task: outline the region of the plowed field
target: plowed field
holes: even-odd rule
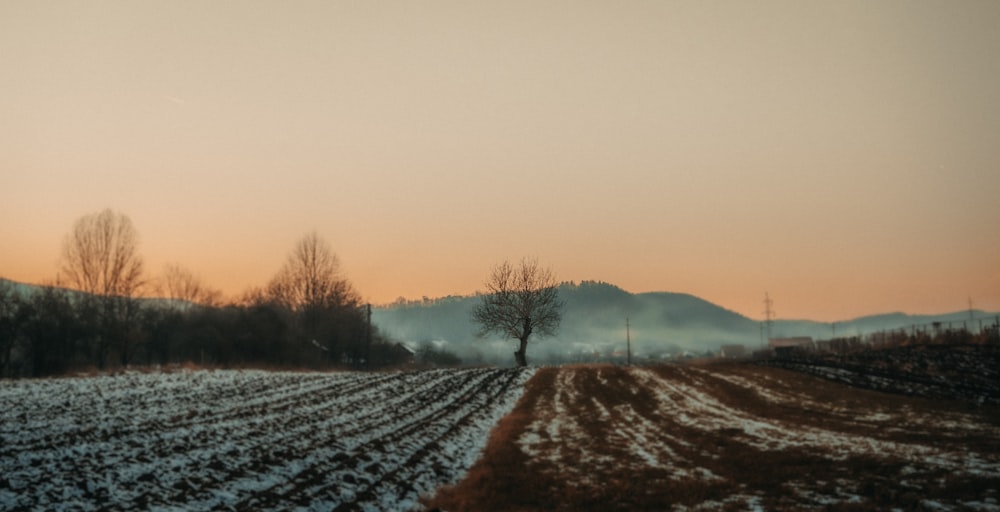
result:
[[[448,370],[383,374],[207,371],[0,382],[0,510],[404,510],[420,507],[471,510],[1000,510],[1000,408],[994,405],[880,393],[784,369],[743,365],[639,367],[592,367]]]
[[[512,408],[532,370],[475,369],[377,374],[339,373],[289,373],[254,371],[207,371],[25,381],[0,381],[0,510],[138,510],[170,508],[181,510],[379,510],[405,510],[418,506],[418,498],[460,478],[477,458],[493,425]]]
[[[745,365],[714,365],[709,367],[671,366],[652,368],[592,367],[540,369],[514,411],[496,429],[483,457],[459,486],[442,490],[430,505],[449,510],[929,510],[1000,510],[1000,410],[996,407],[878,393],[786,370]]]

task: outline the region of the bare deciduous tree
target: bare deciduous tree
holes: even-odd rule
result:
[[[138,314],[138,303],[135,298],[143,284],[143,261],[138,252],[138,234],[129,218],[123,214],[106,209],[100,212],[86,215],[77,220],[64,242],[62,258],[62,270],[72,287],[87,293],[90,300],[96,300],[95,311],[99,325],[99,333],[96,340],[97,360],[99,366],[104,368],[111,345],[117,341],[122,365],[128,364],[133,344],[133,334],[129,329]]]
[[[268,286],[268,295],[290,309],[297,311],[349,306],[357,306],[359,300],[350,283],[340,276],[338,259],[326,242],[314,232],[302,238],[298,243],[281,270]]]
[[[316,356],[338,364],[345,356],[351,359],[365,359],[358,346],[361,326],[360,298],[348,281],[340,275],[339,262],[327,243],[314,232],[305,236],[298,242],[285,264],[268,286],[264,296],[269,303],[278,305],[292,313],[293,322],[291,339],[295,339],[302,351],[317,350]]]
[[[164,282],[166,297],[175,301],[181,301],[185,303],[209,306],[215,306],[221,303],[221,292],[207,287],[202,284],[200,279],[188,270],[177,264],[168,264],[164,270]]]
[[[93,295],[104,297],[120,296],[131,297],[135,295],[142,284],[143,262],[138,253],[138,234],[127,216],[107,209],[100,212],[84,216],[77,220],[71,232],[65,240],[63,248],[63,271],[71,286]]]
[[[526,349],[530,335],[552,336],[560,324],[562,303],[558,298],[557,283],[551,269],[539,267],[536,259],[523,259],[518,267],[506,261],[494,266],[486,283],[487,293],[482,296],[482,302],[473,310],[473,319],[481,325],[480,336],[492,333],[519,340],[519,348],[514,354],[518,366],[527,366]]]
[[[28,310],[27,303],[14,288],[12,284],[0,278],[0,379],[11,375],[10,365],[13,358],[13,351],[21,330],[26,322]]]

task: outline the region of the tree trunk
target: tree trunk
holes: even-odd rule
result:
[[[520,338],[519,350],[514,353],[516,361],[518,366],[523,367],[527,366],[526,355],[527,337],[523,337],[525,338]]]

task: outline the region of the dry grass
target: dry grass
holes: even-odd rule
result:
[[[485,453],[463,482],[439,492],[427,505],[449,511],[488,510],[744,510],[755,505],[770,510],[866,510],[894,507],[905,509],[929,508],[936,502],[960,509],[985,500],[995,508],[1000,486],[1000,408],[876,393],[781,369],[732,364],[691,367],[667,366],[650,369],[584,366],[540,369],[512,413],[495,428]]]
[[[530,462],[529,457],[517,448],[517,440],[530,422],[538,401],[545,390],[550,388],[558,370],[553,368],[540,369],[532,379],[514,409],[495,426],[482,456],[470,469],[464,480],[457,485],[440,489],[434,499],[427,502],[428,508],[442,508],[450,511],[503,510],[539,510],[535,504],[544,498],[539,481],[526,469]]]

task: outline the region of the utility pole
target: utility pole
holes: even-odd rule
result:
[[[366,341],[366,354],[365,361],[366,367],[370,369],[372,368],[371,357],[372,335],[372,330],[371,317],[372,313],[371,304],[367,302],[366,307],[367,318]]]
[[[626,318],[627,338],[627,364],[631,367],[631,355],[630,332],[630,321],[628,317]]]
[[[765,316],[765,324],[768,342],[772,336],[772,320],[774,317],[775,313],[772,308],[773,302],[770,298],[768,293],[766,291],[764,300],[765,308],[764,314]]]

